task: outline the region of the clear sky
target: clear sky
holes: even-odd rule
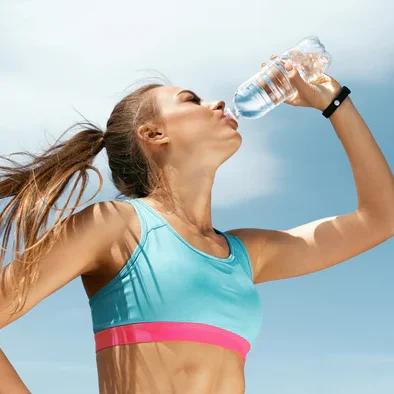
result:
[[[352,90],[351,98],[364,118],[392,168],[394,164],[394,123],[392,112],[394,29],[386,1],[376,0],[372,5],[364,0],[333,0],[328,4],[307,0],[280,2],[205,0],[194,2],[168,0],[164,2],[98,1],[69,0],[65,2],[19,0],[0,2],[0,84],[0,146],[2,155],[23,150],[37,152],[80,118],[76,110],[103,127],[114,105],[138,77],[151,75],[136,71],[147,68],[159,70],[176,86],[191,89],[208,101],[222,99],[229,104],[238,85],[258,71],[262,61],[267,61],[272,53],[279,55],[306,35],[318,35],[334,59],[328,73]],[[390,239],[378,247],[333,268],[303,277],[257,285],[264,310],[264,322],[260,335],[246,359],[246,394],[343,394],[351,392],[388,394],[394,392],[394,318],[392,314],[394,265],[394,240]],[[284,104],[259,120],[241,120],[239,130],[243,137],[242,148],[218,170],[213,191],[213,225],[223,231],[243,227],[286,229],[321,218],[350,212],[357,207],[357,197],[351,170],[346,154],[329,121],[316,110],[291,107]],[[92,326],[89,307],[81,282],[78,278],[48,298],[0,333],[0,344],[33,394],[98,393]],[[104,188],[94,201],[115,199],[116,191],[109,181],[105,155],[102,151],[95,163],[105,177]],[[98,184],[97,177],[92,171],[91,182],[85,200],[93,194]]]

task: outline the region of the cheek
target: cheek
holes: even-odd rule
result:
[[[190,115],[187,111],[178,109],[178,110],[167,111],[163,116],[166,124],[170,132],[171,131],[177,131],[183,128],[185,124],[186,124],[188,119],[190,119]]]
[[[179,103],[162,107],[162,114],[165,125],[175,149],[185,149],[189,152],[192,144],[195,150],[200,144],[205,146],[210,139],[215,139],[217,135],[216,132],[221,122],[218,122],[213,111],[209,108],[192,103]]]
[[[198,106],[192,107],[194,106],[186,107],[173,111],[169,111],[164,114],[164,119],[167,127],[170,132],[185,132],[188,134],[193,135],[199,132],[209,131],[209,128],[213,126],[212,121],[212,115],[210,111],[204,108]]]
[[[196,119],[193,121],[189,119],[183,125],[176,129],[174,129],[169,133],[172,137],[173,147],[177,150],[182,151],[184,154],[189,155],[200,152],[206,148],[210,141],[215,139],[215,134],[213,130],[208,126],[206,121],[204,122],[200,119]]]

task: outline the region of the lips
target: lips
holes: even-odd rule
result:
[[[222,117],[222,118],[226,118],[226,120],[228,120],[232,122],[236,127],[237,129],[239,125],[238,126],[238,122],[228,116],[226,116],[223,112]]]

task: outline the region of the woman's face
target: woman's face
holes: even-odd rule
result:
[[[198,159],[201,165],[204,161],[211,163],[221,164],[234,154],[240,147],[242,139],[237,130],[238,125],[232,120],[222,115],[226,105],[223,101],[207,102],[201,99],[192,92],[173,86],[162,86],[153,90],[161,109],[162,116],[165,126],[157,140],[169,144],[167,152],[174,158],[179,160]]]

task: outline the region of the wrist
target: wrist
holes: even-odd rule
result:
[[[350,96],[349,96],[345,98],[345,99],[341,104],[329,118],[330,121],[332,122],[339,118],[340,118],[351,110],[355,108]]]
[[[335,99],[340,93],[342,89],[342,86],[339,85],[331,94],[327,95],[317,107],[314,107],[317,109],[322,112],[326,110],[326,109]]]
[[[322,110],[322,115],[326,118],[330,118],[333,114],[341,105],[345,100],[351,92],[349,88],[345,86],[343,86],[338,94],[326,108],[323,112]]]

